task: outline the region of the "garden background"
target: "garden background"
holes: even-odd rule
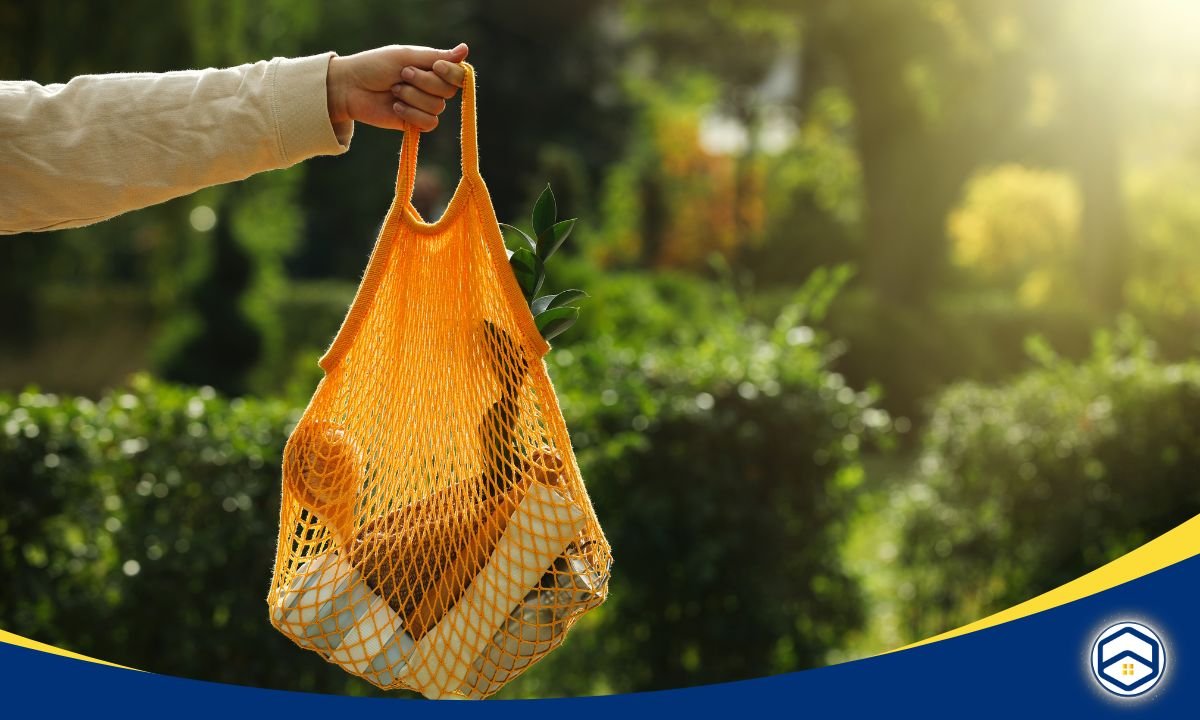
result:
[[[1200,43],[1200,7],[1185,0],[887,0],[429,1],[27,2],[0,1],[0,77],[55,83],[83,73],[221,66],[334,49],[344,54],[388,43],[469,46],[478,71],[481,165],[501,220],[525,226],[534,197],[550,181],[563,216],[581,218],[548,281],[590,292],[580,323],[556,341],[547,359],[591,494],[615,553],[610,601],[576,626],[564,647],[504,690],[500,697],[553,696],[672,688],[798,670],[877,653],[995,611],[1086,573],[1200,512]],[[320,375],[315,362],[341,321],[390,200],[400,135],[359,125],[351,150],[76,230],[0,238],[0,628],[153,672],[269,687],[366,695],[379,691],[294,645],[268,625],[265,599],[275,547],[282,445]],[[416,203],[435,216],[457,180],[457,103],[425,145]]]

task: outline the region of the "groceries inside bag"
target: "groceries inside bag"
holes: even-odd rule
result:
[[[518,437],[519,399],[531,365],[527,361],[501,362],[515,351],[512,336],[489,322],[482,325],[492,374],[500,380],[498,397],[483,413],[474,434],[489,470],[361,522],[361,508],[374,496],[388,495],[372,488],[367,457],[346,429],[328,421],[302,422],[290,437],[284,460],[284,493],[298,500],[300,521],[290,539],[292,554],[305,547],[290,578],[279,584],[272,601],[271,618],[277,628],[301,645],[382,688],[408,687],[428,697],[486,698],[562,642],[577,615],[603,601],[608,577],[590,559],[586,512],[568,497],[565,462],[557,452],[542,446],[523,457]]]
[[[400,522],[408,513],[400,511],[360,534],[350,552],[330,548],[299,567],[289,588],[280,593],[272,612],[275,625],[301,645],[318,651],[347,670],[385,688],[404,684],[433,699],[447,696],[486,697],[500,688],[509,678],[563,641],[568,619],[599,599],[604,579],[592,570],[574,543],[583,525],[583,513],[550,485],[527,477],[502,495],[480,504],[470,518],[409,517],[407,525]],[[425,553],[430,560],[428,574],[400,572],[399,552]],[[421,547],[421,530],[431,531],[423,535],[443,547]],[[453,538],[463,531],[470,537],[458,545]],[[451,558],[434,569],[435,558]]]

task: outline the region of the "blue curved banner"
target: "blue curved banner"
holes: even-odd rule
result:
[[[0,643],[0,677],[6,690],[5,717],[96,716],[198,718],[241,716],[358,717],[360,713],[388,713],[394,717],[450,717],[529,718],[548,712],[564,717],[586,717],[596,713],[631,715],[736,717],[738,713],[766,711],[788,716],[965,718],[1062,717],[1194,717],[1200,709],[1200,684],[1193,653],[1200,648],[1200,625],[1196,597],[1200,582],[1200,557],[1193,557],[1113,588],[1018,620],[898,652],[840,665],[754,680],[650,693],[583,698],[473,702],[432,702],[424,700],[357,698],[278,691],[212,683],[135,671]]]

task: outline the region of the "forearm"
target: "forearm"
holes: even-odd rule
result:
[[[85,225],[221,183],[239,180],[258,172],[289,166],[315,155],[343,153],[349,142],[351,124],[331,125],[326,90],[327,55],[291,60],[278,59],[230,68],[165,73],[81,76],[64,85],[41,86],[30,82],[0,82],[0,234]]]

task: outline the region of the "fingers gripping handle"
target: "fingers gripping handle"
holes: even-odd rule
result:
[[[479,174],[476,117],[475,77],[473,66],[463,61],[464,81],[461,96],[461,128],[460,137],[462,173],[475,180]],[[410,126],[404,132],[397,183],[397,197],[406,202],[411,199],[414,185],[419,143],[421,132]]]

